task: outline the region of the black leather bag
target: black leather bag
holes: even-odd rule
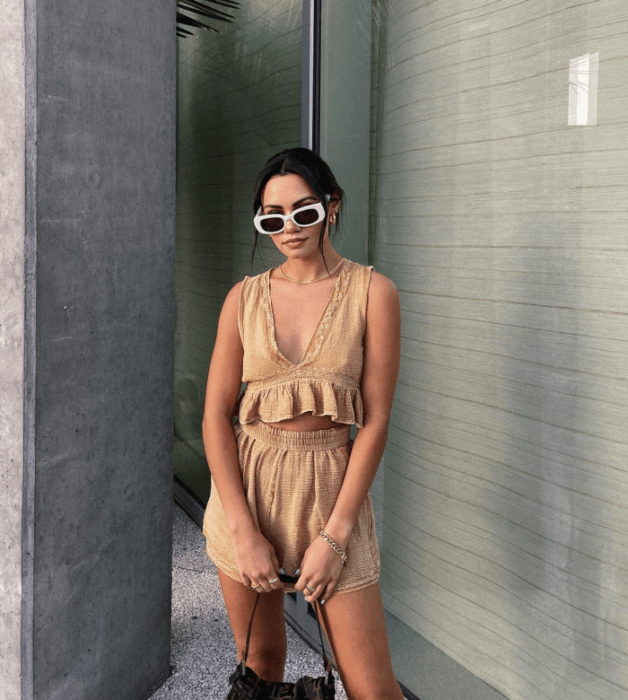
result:
[[[244,654],[234,673],[230,677],[230,689],[226,700],[335,700],[335,684],[331,664],[325,653],[320,622],[317,617],[325,670],[325,675],[317,678],[313,678],[306,676],[299,679],[296,683],[280,682],[271,682],[260,679],[254,671],[246,666],[252,625],[260,594],[258,594],[250,620]]]

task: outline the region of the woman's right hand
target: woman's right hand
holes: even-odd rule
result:
[[[283,584],[279,581],[280,567],[275,550],[268,540],[257,530],[253,530],[245,535],[241,535],[234,539],[234,553],[242,583],[249,587],[255,586],[254,590],[258,592],[269,592],[282,588]]]

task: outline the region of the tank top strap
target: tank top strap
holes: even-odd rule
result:
[[[243,279],[240,291],[238,317],[238,328],[245,352],[251,343],[267,342],[267,331],[271,310],[265,302],[262,283],[264,275],[270,274],[267,272],[253,277],[247,276]]]
[[[238,313],[238,328],[241,340],[244,342],[244,337],[243,320],[245,312],[244,310],[245,302],[245,289],[248,285],[250,278],[249,276],[245,276],[241,284],[239,296]]]
[[[353,295],[357,302],[360,316],[365,322],[369,287],[373,270],[373,266],[366,266],[355,264],[355,268],[352,277]]]
[[[348,262],[347,268],[347,275],[345,286],[339,306],[345,307],[340,310],[340,315],[344,315],[346,320],[351,326],[355,324],[359,326],[364,330],[366,321],[366,312],[368,300],[368,294],[371,276],[373,270],[373,266],[365,266],[352,262]],[[345,331],[351,330],[345,327]]]

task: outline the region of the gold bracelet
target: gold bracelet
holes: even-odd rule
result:
[[[347,555],[325,531],[321,530],[319,534],[329,545],[337,554],[341,556],[343,564],[346,564],[347,559]]]

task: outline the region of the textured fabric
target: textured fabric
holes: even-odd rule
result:
[[[280,565],[290,575],[300,566],[306,549],[324,527],[331,513],[343,481],[350,452],[348,427],[317,431],[282,431],[260,422],[234,426],[245,495],[255,524],[276,550]],[[371,500],[368,496],[360,510],[346,550],[348,558],[338,580],[336,592],[356,590],[378,581],[380,565]],[[216,566],[234,579],[239,580],[231,538],[228,531],[224,512],[217,490],[213,489],[205,512],[203,532],[207,540],[207,554]]]
[[[345,260],[340,270],[329,300],[301,362],[295,364],[286,359],[277,348],[270,292],[270,270],[258,276],[245,278],[240,291],[239,327],[244,353],[242,381],[248,385],[239,406],[239,421],[244,424],[260,420],[269,423],[278,422],[309,412],[317,416],[329,415],[335,422],[363,426],[363,407],[360,387],[363,359],[363,348],[368,290],[372,268]]]

